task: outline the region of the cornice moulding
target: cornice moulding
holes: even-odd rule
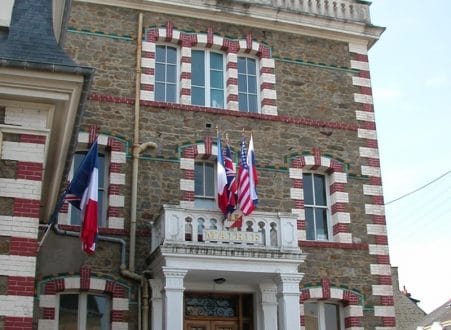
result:
[[[379,38],[385,28],[356,21],[337,19],[331,17],[314,15],[286,10],[274,7],[251,4],[238,3],[228,7],[217,5],[215,1],[203,1],[201,6],[197,1],[190,1],[180,2],[176,1],[144,0],[75,0],[79,2],[133,9],[144,11],[162,13],[179,16],[185,16],[214,21],[266,29],[345,42],[365,45],[369,49]]]

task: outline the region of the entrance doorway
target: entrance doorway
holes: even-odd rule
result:
[[[200,293],[186,292],[184,299],[184,330],[253,330],[253,298],[252,294],[205,293]]]

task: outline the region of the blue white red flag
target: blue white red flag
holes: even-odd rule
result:
[[[227,144],[226,148],[225,157],[225,167],[227,179],[228,205],[227,203],[227,213],[230,214],[236,209],[237,197],[237,185],[235,165],[234,165],[231,154],[230,146]]]
[[[82,161],[66,191],[67,191],[65,199],[78,209],[80,209],[83,219],[80,236],[82,243],[82,249],[87,253],[92,255],[95,251],[95,246],[98,236],[98,165],[97,142],[96,140]]]
[[[254,148],[253,139],[252,135],[251,134],[247,156],[247,163],[249,167],[250,192],[251,198],[255,207],[258,203],[258,198],[257,194],[256,187],[258,183],[258,177],[256,169],[256,164]]]
[[[223,153],[220,135],[218,132],[217,139],[217,172],[218,202],[218,207],[226,216],[227,212],[228,199],[227,186],[227,180],[226,171],[224,166]]]
[[[240,209],[245,216],[251,214],[255,207],[253,201],[251,197],[251,186],[250,181],[249,168],[247,162],[247,153],[244,138],[241,142],[241,147],[240,162],[238,180],[238,201]]]

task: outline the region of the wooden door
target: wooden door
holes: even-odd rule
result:
[[[228,321],[212,321],[211,324],[211,330],[239,330],[238,323],[237,321],[226,320]]]
[[[211,330],[210,323],[210,321],[208,320],[186,320],[185,323],[185,330]]]

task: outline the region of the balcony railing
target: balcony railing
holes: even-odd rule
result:
[[[314,15],[322,16],[339,19],[356,21],[370,23],[369,9],[369,5],[365,3],[358,3],[348,0],[271,0],[272,6],[283,9]]]
[[[249,12],[259,15],[268,15],[271,17],[279,17],[280,11],[325,17],[335,19],[352,21],[366,23],[370,23],[369,6],[369,2],[364,1],[342,0],[233,0],[227,1],[205,0],[168,0],[164,2],[169,5],[180,5],[193,8],[212,10],[223,10],[227,8],[228,12],[232,12],[242,13],[241,4],[246,6],[253,5]],[[274,15],[268,12],[267,9],[274,9]],[[160,2],[162,1],[146,0],[149,2]],[[283,19],[290,19],[286,15]]]
[[[296,216],[289,214],[261,212],[253,212],[250,216],[244,217],[240,228],[229,228],[230,222],[224,221],[221,213],[216,211],[201,209],[188,209],[177,206],[164,205],[161,214],[152,226],[152,238],[151,253],[161,245],[176,243],[183,243],[189,245],[221,245],[239,248],[245,248],[249,246],[280,250],[298,250]]]

